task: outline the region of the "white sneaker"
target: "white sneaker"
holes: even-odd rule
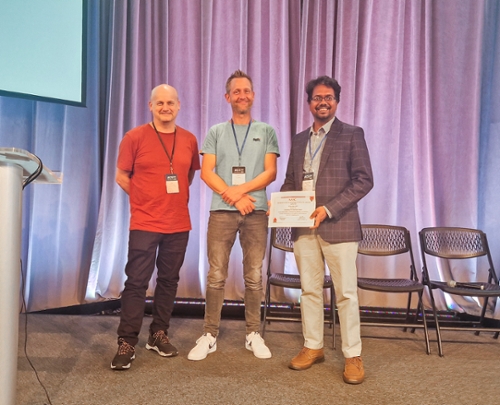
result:
[[[209,332],[201,336],[196,342],[196,346],[190,351],[187,358],[190,360],[197,361],[205,359],[209,353],[215,352],[217,347],[216,344],[216,337],[212,336]]]
[[[264,340],[261,336],[259,332],[252,332],[246,336],[246,340],[245,345],[246,349],[252,351],[257,358],[264,359],[271,358],[272,355],[269,349],[265,344]]]

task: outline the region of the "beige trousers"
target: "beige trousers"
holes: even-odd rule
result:
[[[311,349],[319,349],[323,347],[324,325],[324,296],[323,283],[325,272],[325,261],[328,266],[334,285],[341,332],[342,350],[345,359],[361,355],[360,321],[357,287],[357,273],[356,262],[358,242],[351,242],[334,244],[326,243],[315,231],[304,230],[294,245],[294,252],[300,275],[302,291],[300,305],[301,309],[303,333],[305,341],[304,346]]]

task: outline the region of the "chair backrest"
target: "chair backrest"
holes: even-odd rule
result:
[[[487,256],[489,267],[489,283],[492,279],[498,285],[498,278],[494,268],[486,236],[486,234],[480,230],[467,228],[451,227],[429,227],[421,230],[419,234],[420,238],[420,244],[422,255],[423,271],[428,278],[428,272],[425,255],[426,254],[444,259],[466,259]]]
[[[289,252],[293,252],[293,248],[292,231],[288,226],[283,228],[271,228],[271,243],[272,247],[285,251]]]
[[[411,251],[411,246],[410,233],[406,228],[398,226],[380,225],[362,225],[362,230],[363,238],[358,245],[358,253],[366,255],[379,256],[386,256],[399,254]]]
[[[452,259],[462,259],[482,256],[488,254],[486,235],[480,230],[466,228],[448,227],[431,227],[422,229],[420,233],[421,248],[427,254],[438,257]]]
[[[393,256],[408,253],[409,257],[410,271],[410,278],[418,282],[411,242],[410,233],[405,227],[398,226],[371,224],[363,224],[362,229],[363,238],[358,244],[358,253],[367,256]]]
[[[377,279],[381,280],[387,278],[385,266],[388,264],[383,257],[394,256],[405,254],[404,256],[397,260],[403,263],[409,264],[410,271],[409,278],[418,282],[419,280],[416,270],[411,244],[410,231],[404,227],[400,226],[369,224],[364,224],[360,226],[363,233],[363,238],[358,244],[358,253],[365,256],[378,256],[383,266],[384,271],[378,271]],[[397,269],[405,267],[396,265]],[[374,267],[372,263],[370,267],[373,271]],[[358,285],[362,288],[364,287],[360,284],[358,279]]]

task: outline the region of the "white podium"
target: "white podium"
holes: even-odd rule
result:
[[[2,327],[2,347],[0,351],[0,405],[15,405],[17,376],[18,336],[20,305],[21,236],[22,228],[22,193],[23,187],[33,173],[41,172],[34,182],[59,184],[63,181],[58,175],[43,166],[39,158],[32,154],[21,149],[11,148],[0,148],[0,188],[1,192],[0,203],[0,323]]]

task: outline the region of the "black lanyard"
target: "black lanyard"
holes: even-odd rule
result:
[[[176,141],[176,128],[175,126],[174,133],[174,138],[171,156],[168,152],[165,146],[157,129],[154,123],[152,121],[152,125],[154,129],[169,160],[170,164],[171,175],[172,173],[173,175],[173,161],[175,149]]]
[[[252,121],[251,118],[245,135],[245,136],[241,149],[242,150],[240,150],[236,134],[234,126],[234,121],[231,119],[232,130],[236,144],[239,156],[239,165],[241,165],[241,157],[247,138],[251,125]]]

